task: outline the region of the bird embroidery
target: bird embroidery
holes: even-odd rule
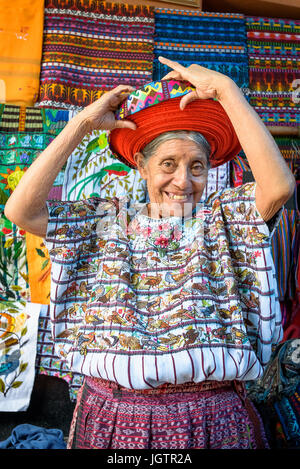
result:
[[[183,336],[185,340],[185,346],[191,345],[191,344],[195,343],[196,340],[199,335],[199,331],[203,331],[204,329],[200,327],[198,330],[192,329],[188,329],[187,332],[184,333]]]
[[[80,304],[78,303],[74,303],[71,307],[67,308],[66,308],[56,315],[56,319],[58,320],[63,318],[65,317],[69,317],[71,318],[75,316],[80,307]]]
[[[6,354],[0,357],[0,375],[2,375],[6,376],[13,372],[14,371],[19,367],[21,354],[20,350],[16,350],[11,354]]]
[[[235,327],[232,327],[232,335],[233,339],[237,339],[243,343],[247,341],[248,339],[247,334],[242,330]]]
[[[236,306],[232,306],[228,309],[223,309],[217,308],[217,312],[221,318],[226,320],[227,319],[232,319],[232,317],[236,311],[239,311],[239,308]]]
[[[154,320],[153,318],[149,318],[148,323],[148,328],[150,331],[153,330],[163,329],[167,329],[170,327],[168,323],[160,319],[158,319]]]
[[[138,350],[142,348],[142,347],[139,341],[136,337],[129,337],[122,333],[119,336],[119,343],[120,343],[122,347],[127,348],[125,349]]]

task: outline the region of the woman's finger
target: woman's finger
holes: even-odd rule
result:
[[[172,68],[176,71],[180,73],[181,72],[186,71],[187,69],[179,63],[168,59],[164,57],[160,56],[158,58],[160,62]]]
[[[135,123],[131,121],[127,120],[116,120],[115,123],[115,127],[113,128],[127,128],[132,130],[136,130],[137,127]]]
[[[180,73],[173,70],[173,71],[168,72],[162,79],[162,80],[173,79],[179,79],[181,78],[181,74]]]
[[[180,109],[183,110],[189,102],[190,103],[198,99],[199,99],[199,97],[196,91],[197,90],[194,90],[190,92],[182,97],[180,101]]]

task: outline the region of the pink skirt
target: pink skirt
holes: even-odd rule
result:
[[[147,390],[132,390],[124,388],[112,382],[100,379],[86,377],[83,385],[79,393],[70,430],[68,449],[262,449],[269,448],[260,416],[251,402],[246,398],[243,383],[232,381],[223,382],[209,381],[202,383],[187,383],[180,385],[165,384],[155,389]]]

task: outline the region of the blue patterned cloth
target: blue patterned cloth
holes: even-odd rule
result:
[[[155,8],[155,31],[153,80],[160,80],[170,69],[158,61],[158,55],[177,61],[186,66],[196,63],[205,67],[226,74],[234,80],[240,88],[248,88],[248,61],[244,15],[233,13],[217,13],[193,11],[177,10],[166,8]]]

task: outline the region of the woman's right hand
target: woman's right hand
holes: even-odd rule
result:
[[[120,105],[128,96],[128,95],[134,91],[133,87],[125,85],[120,85],[115,88],[103,94],[99,99],[88,106],[75,116],[76,120],[81,120],[88,133],[94,130],[111,130],[115,128],[128,128],[134,130],[136,129],[136,125],[132,122],[128,120],[116,120],[114,114]]]

